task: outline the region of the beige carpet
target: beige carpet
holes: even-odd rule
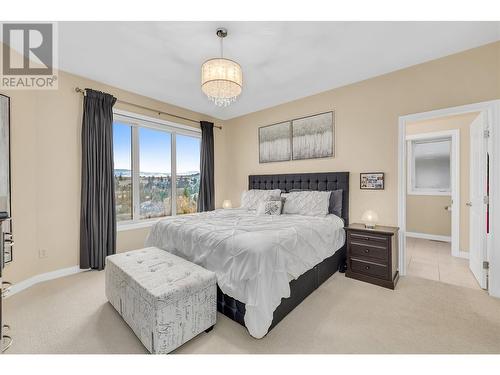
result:
[[[200,335],[177,350],[176,353],[500,353],[500,300],[489,297],[485,292],[418,278],[406,277],[401,279],[396,290],[392,291],[346,278],[341,274],[336,274],[311,295],[264,338],[260,340],[253,339],[244,328],[220,314],[214,330]],[[8,353],[146,353],[140,342],[104,297],[104,272],[86,272],[37,285],[5,300],[5,320],[11,325],[14,344]]]

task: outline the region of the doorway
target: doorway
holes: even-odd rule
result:
[[[402,276],[427,272],[427,277],[435,280],[468,287],[487,289],[492,294],[500,297],[500,278],[494,278],[496,269],[491,266],[498,255],[492,245],[497,241],[492,232],[498,223],[494,220],[495,204],[498,200],[498,187],[489,183],[497,173],[491,166],[499,156],[492,146],[494,140],[492,135],[499,136],[491,130],[498,121],[499,100],[399,117],[399,154],[398,219],[400,228],[399,251],[399,269]],[[427,225],[427,230],[417,231],[408,220],[412,205],[406,200],[411,196],[420,197],[421,203],[432,196],[437,202],[441,198],[441,204],[417,204],[424,212],[424,224],[421,229]],[[430,125],[424,126],[418,132],[414,129],[407,132],[408,127],[443,121],[456,122],[461,117],[464,122],[468,119],[468,133],[463,137],[460,127],[438,127],[431,130]],[[448,223],[444,226],[436,221],[439,216],[444,217],[448,214]],[[423,263],[432,265],[433,271],[423,271]],[[454,148],[458,148],[458,156],[454,155]],[[447,226],[450,232],[440,232]],[[449,173],[449,186],[445,183]],[[452,130],[458,131],[454,136]]]
[[[469,183],[469,152],[470,126],[480,112],[434,118],[406,123],[407,161],[406,234],[408,275],[430,279],[456,285],[479,289],[479,285],[469,268],[468,261],[468,236],[469,214],[466,205],[469,193],[467,187]]]

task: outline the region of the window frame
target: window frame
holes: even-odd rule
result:
[[[443,196],[453,196],[454,180],[459,172],[457,169],[459,165],[458,154],[459,156],[459,135],[458,130],[453,129],[451,130],[439,131],[428,133],[424,133],[408,135],[406,137],[407,147],[407,195],[420,195]],[[413,153],[413,141],[429,141],[442,139],[446,138],[451,138],[450,151],[450,189],[429,189],[417,188],[414,186],[415,180],[415,163]]]
[[[158,221],[166,217],[177,215],[176,199],[177,197],[177,161],[176,138],[177,134],[197,138],[201,140],[201,130],[193,127],[131,112],[118,109],[113,109],[113,126],[115,121],[125,124],[131,127],[131,167],[132,189],[132,220],[116,221],[117,231],[144,228],[151,226]],[[139,191],[140,164],[139,129],[144,128],[165,132],[171,134],[171,215],[150,219],[139,219],[140,200]]]

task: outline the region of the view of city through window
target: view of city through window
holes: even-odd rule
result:
[[[178,134],[176,137],[176,189],[177,194],[176,209],[177,214],[191,213],[196,212],[200,181],[200,139]]]
[[[172,214],[172,206],[171,202],[172,192],[172,170],[171,149],[173,133],[143,127],[139,127],[137,132],[138,144],[139,173],[132,172],[132,126],[121,122],[115,122],[113,131],[114,145],[114,157],[116,212],[117,221],[137,220],[168,216]],[[199,165],[200,147],[200,138],[184,135],[176,134],[176,214],[196,213],[200,179]],[[132,176],[137,176],[139,189],[138,202],[134,202]],[[132,207],[138,203],[138,217],[134,219]]]
[[[131,126],[115,122],[113,125],[113,146],[114,158],[115,190],[116,221],[132,220],[132,181],[131,177],[132,163],[132,152],[131,141],[132,139]]]

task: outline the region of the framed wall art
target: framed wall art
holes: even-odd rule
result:
[[[373,172],[369,173],[360,173],[360,189],[365,190],[383,190],[384,188],[384,173],[382,172]]]
[[[288,121],[258,128],[259,130],[259,162],[263,163],[285,161],[291,160],[291,122]]]
[[[334,154],[334,120],[333,111],[297,119],[292,120],[292,159],[297,160],[332,157]]]
[[[334,151],[335,139],[334,125],[335,119],[333,111],[318,114],[265,126],[259,128],[259,163],[263,163],[320,158],[334,157]]]

